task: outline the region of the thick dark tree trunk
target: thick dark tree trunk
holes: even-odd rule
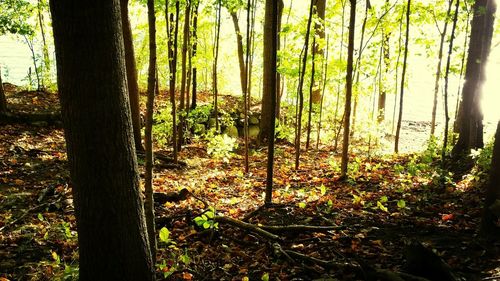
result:
[[[133,144],[132,126],[126,81],[125,58],[119,1],[77,1],[51,0],[50,5],[52,14],[58,74],[58,83],[65,134],[77,223],[79,248],[79,280],[154,280],[154,266],[151,258],[142,202],[140,195],[136,156]]]
[[[500,144],[500,121],[497,126],[495,137],[492,160],[490,168],[490,177],[487,186],[486,195],[480,232],[483,236],[499,238],[500,233],[500,229],[497,225],[498,218],[500,217]]]
[[[348,44],[348,54],[346,76],[346,94],[344,114],[344,122],[343,145],[342,149],[341,172],[341,178],[344,179],[347,177],[347,172],[349,156],[348,157],[349,146],[350,124],[351,102],[352,98],[353,76],[353,65],[354,43],[355,28],[356,18],[356,0],[350,0],[350,12]]]
[[[278,1],[272,0],[266,0],[265,12],[266,14],[265,21],[265,25],[269,25],[272,36],[271,35],[270,50],[270,60],[268,61],[269,65],[266,67],[269,69],[268,73],[271,77],[268,77],[268,85],[271,96],[271,118],[269,135],[267,136],[268,142],[267,169],[265,200],[264,199],[265,204],[272,204],[273,175],[274,159],[275,120],[275,111],[277,99],[277,54],[279,37],[278,36],[278,16],[279,10],[278,5]],[[270,13],[267,12],[269,8]]]
[[[128,15],[128,0],[121,0],[121,17],[123,34],[125,53],[125,57],[127,76],[128,89],[132,121],[135,146],[137,150],[143,150],[141,135],[141,119],[140,114],[139,91],[135,58],[131,27]]]
[[[270,73],[271,69],[269,68],[272,55],[271,46],[273,39],[276,35],[272,33],[272,28],[271,24],[264,24],[263,47],[263,76],[262,83],[263,85],[261,114],[259,138],[261,141],[265,140],[273,128],[270,127],[273,120],[272,113],[277,114],[276,109],[278,105],[278,98],[273,109],[271,106],[272,94],[277,95],[276,88],[273,88],[269,85],[272,83],[270,79],[274,79]],[[272,5],[266,0],[265,15],[265,19],[272,19]],[[280,6],[283,6],[282,1],[278,1],[278,6],[277,23],[279,27],[280,15]],[[279,44],[278,42],[277,49]]]
[[[156,86],[158,85],[156,64],[157,60],[156,31],[156,22],[154,0],[148,0],[147,4],[148,8],[149,41],[149,59],[147,95],[147,107],[145,133],[145,177],[145,195],[144,206],[151,253],[153,263],[156,263],[156,256],[155,221],[153,195],[153,144],[152,135],[153,115],[155,92]]]
[[[411,0],[408,0],[407,4],[406,17],[406,27],[405,42],[405,46],[403,58],[403,66],[401,80],[399,107],[398,121],[397,123],[395,141],[395,153],[399,153],[399,142],[401,126],[402,121],[404,98],[405,81],[406,75],[407,63],[409,36],[410,24],[411,4]]]
[[[3,113],[7,111],[7,102],[4,89],[3,86],[2,77],[1,68],[1,64],[0,66],[0,113]]]
[[[460,106],[459,125],[459,138],[453,149],[452,154],[457,157],[468,153],[470,149],[483,147],[483,117],[480,106],[480,102],[482,89],[482,85],[485,79],[485,67],[491,46],[491,42],[493,31],[494,16],[496,11],[496,5],[493,0],[477,0],[474,4],[473,8],[474,14],[472,21],[470,39],[464,85],[462,91],[462,101]]]

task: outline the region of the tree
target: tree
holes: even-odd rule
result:
[[[441,78],[441,71],[443,52],[446,34],[447,34],[448,22],[451,11],[453,0],[449,0],[448,8],[445,19],[444,26],[442,32],[439,28],[439,25],[437,24],[437,20],[434,18],[436,22],[436,25],[440,34],[440,39],[438,55],[438,62],[436,70],[435,79],[434,95],[432,112],[431,121],[431,136],[434,136],[436,123],[436,116],[438,99],[439,87],[439,82]]]
[[[395,144],[395,153],[399,153],[399,140],[402,120],[403,110],[403,103],[405,83],[407,64],[408,49],[409,37],[410,17],[411,11],[411,0],[408,0],[407,4],[406,13],[406,26],[405,41],[405,45],[403,57],[403,66],[401,79],[400,92],[399,109],[398,120],[396,129]]]
[[[172,109],[172,128],[173,134],[172,139],[173,145],[173,152],[174,162],[178,162],[177,129],[177,118],[175,98],[176,73],[177,69],[177,60],[178,30],[179,6],[179,1],[176,1],[175,8],[175,23],[174,20],[174,13],[169,14],[168,9],[169,3],[167,0],[165,4],[166,30],[167,28],[168,38],[167,42],[168,46],[169,72],[169,96]]]
[[[489,182],[487,184],[485,202],[480,232],[483,236],[490,237],[494,237],[498,238],[500,233],[500,229],[497,225],[497,221],[499,216],[498,210],[500,206],[500,143],[500,123],[499,121],[496,132],[491,165],[490,170]]]
[[[274,36],[276,36],[272,31],[272,26],[269,24],[264,24],[263,45],[263,67],[264,65],[262,82],[263,86],[260,127],[260,132],[259,139],[262,141],[269,136],[270,131],[275,129],[270,127],[273,122],[272,112],[275,111],[276,115],[276,108],[278,104],[278,100],[276,103],[275,109],[271,109],[272,94],[278,94],[275,88],[271,87],[272,81],[269,79],[274,79],[270,67],[272,54],[272,50],[271,46]],[[272,15],[271,4],[267,5],[268,0],[266,0],[265,13],[265,20],[271,23]],[[283,7],[282,0],[278,0],[278,16],[277,20],[279,25],[280,6]]]
[[[156,22],[154,0],[147,0],[148,14],[149,40],[149,62],[148,75],[147,98],[146,127],[145,125],[145,189],[145,197],[144,206],[146,218],[146,223],[148,236],[153,263],[156,263],[156,249],[155,222],[153,194],[153,165],[154,161],[153,150],[152,129],[153,121],[153,115],[155,92],[156,87],[158,84],[157,77],[157,65],[156,26]]]
[[[213,89],[212,89],[214,97],[214,112],[216,131],[219,132],[218,104],[218,79],[217,72],[218,68],[219,46],[220,37],[221,15],[221,0],[217,0],[217,5],[215,13],[216,19],[215,18],[216,23],[215,28],[213,52],[214,56],[212,78],[212,83]]]
[[[199,0],[198,1],[194,1],[193,10],[193,29],[192,36],[193,40],[192,53],[192,57],[195,58],[197,57],[197,38],[198,18]],[[197,105],[197,68],[196,63],[195,65],[192,69],[192,96],[191,109],[195,109]]]
[[[186,3],[184,18],[183,35],[183,41],[181,57],[181,78],[180,101],[180,112],[185,111],[185,100],[187,84],[186,82],[187,76],[187,60],[188,46],[190,43],[190,18],[191,4],[189,0]],[[185,119],[183,114],[181,114],[179,122],[178,139],[177,143],[179,152],[182,146],[184,135]]]
[[[271,99],[271,120],[269,135],[267,136],[268,140],[267,171],[265,198],[265,204],[272,204],[273,175],[274,157],[275,122],[275,113],[277,98],[277,53],[279,36],[278,38],[278,1],[272,0],[266,0],[265,7],[265,26],[270,26],[270,30],[272,35],[270,38],[270,59],[267,66],[268,70],[267,74],[269,75],[268,80],[269,84],[267,84]]]
[[[120,2],[122,27],[125,52],[125,57],[127,76],[128,89],[131,112],[134,138],[136,150],[143,151],[141,136],[141,119],[140,114],[139,91],[137,73],[131,27],[128,14],[128,0],[121,0]]]
[[[1,64],[0,66],[0,113],[5,113],[7,110],[7,103],[5,93],[3,86],[2,77],[1,68]]]
[[[471,30],[465,77],[465,82],[462,91],[462,100],[459,111],[458,122],[458,126],[459,138],[452,151],[455,158],[468,153],[470,149],[483,147],[483,133],[482,114],[480,104],[482,85],[485,79],[485,67],[491,46],[491,42],[493,31],[494,16],[496,11],[496,5],[493,0],[477,0],[473,6],[474,13],[471,25]]]
[[[300,67],[298,91],[297,95],[299,100],[297,113],[296,120],[295,146],[295,168],[297,171],[299,167],[300,153],[301,139],[302,117],[303,107],[304,101],[303,86],[306,68],[310,34],[312,18],[313,14],[314,0],[311,0],[310,5],[309,13],[306,30],[304,47],[303,48],[302,59]]]
[[[154,266],[152,262],[144,217],[144,211],[140,195],[137,161],[133,145],[131,120],[126,81],[125,57],[121,26],[120,1],[77,1],[51,0],[50,7],[52,15],[58,74],[58,84],[65,134],[77,223],[79,248],[79,280],[154,280]]]
[[[344,122],[343,145],[342,149],[341,172],[341,178],[346,178],[347,176],[349,144],[351,103],[352,95],[353,79],[353,64],[354,44],[354,40],[356,17],[356,0],[350,0],[350,12],[348,44],[348,54],[346,76],[346,94],[344,114]]]

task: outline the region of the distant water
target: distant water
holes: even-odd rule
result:
[[[18,85],[26,84],[26,79],[28,75],[30,66],[34,74],[34,68],[30,50],[26,44],[9,36],[0,36],[0,62],[3,82],[9,82]]]

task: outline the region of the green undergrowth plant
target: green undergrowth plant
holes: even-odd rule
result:
[[[215,130],[212,129],[207,133],[206,138],[208,140],[207,147],[207,153],[218,159],[222,159],[224,162],[228,163],[233,154],[233,152],[238,146],[237,139],[229,136],[225,134],[215,134]]]
[[[171,106],[166,106],[165,108],[161,109],[158,113],[153,116],[153,125],[152,132],[156,141],[159,146],[166,146],[172,137],[172,121]]]

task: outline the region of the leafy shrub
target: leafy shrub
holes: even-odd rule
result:
[[[161,110],[153,116],[153,125],[152,132],[159,146],[164,146],[171,140],[172,136],[172,125],[173,121],[172,120],[171,107],[167,106]]]
[[[217,158],[221,158],[224,162],[228,162],[232,155],[232,151],[238,147],[237,139],[231,137],[225,134],[214,135],[214,130],[212,130],[207,133],[208,144],[207,142],[207,153]]]

